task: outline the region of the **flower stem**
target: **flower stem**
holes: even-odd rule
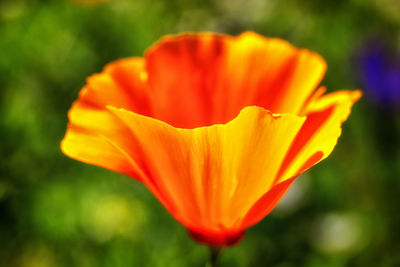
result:
[[[209,261],[206,266],[207,267],[216,267],[220,256],[221,255],[222,247],[211,246],[209,247],[210,255]]]

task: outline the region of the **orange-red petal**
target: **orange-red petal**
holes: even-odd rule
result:
[[[137,178],[139,178],[140,171],[130,159],[125,149],[133,144],[129,138],[129,131],[107,110],[97,108],[77,100],[72,107],[69,113],[70,122],[65,136],[61,144],[61,148],[63,153],[75,159],[91,164],[99,166]]]
[[[78,100],[72,106],[68,114],[69,120],[69,126],[65,137],[61,145],[62,151],[71,157],[87,163],[100,166],[129,175],[138,179],[142,176],[140,168],[129,158],[125,149],[132,146],[132,140],[129,139],[129,131],[106,109],[106,105],[111,105],[121,108],[125,108],[146,115],[151,113],[149,104],[147,98],[147,88],[145,84],[145,76],[143,79],[144,67],[144,60],[141,58],[130,58],[128,59],[120,60],[107,65],[102,73],[93,75],[88,78],[86,86],[80,91]]]
[[[83,102],[98,108],[105,108],[105,106],[110,105],[120,108],[124,108],[140,114],[150,116],[152,115],[149,97],[151,93],[148,88],[146,83],[147,79],[147,74],[145,70],[145,62],[143,58],[129,58],[127,59],[119,60],[109,64],[105,67],[103,72],[99,74],[94,74],[87,79],[87,84],[80,93],[78,101]]]
[[[341,126],[350,114],[352,105],[361,97],[361,92],[357,90],[353,91],[340,91],[328,94],[312,100],[306,108],[304,112],[306,113],[307,119],[292,145],[290,150],[283,163],[279,174],[276,181],[283,181],[299,174],[303,172],[315,164],[324,159],[331,153],[341,133]]]
[[[292,113],[297,114],[322,78],[326,67],[324,60],[316,54],[303,49],[298,49],[283,40],[266,38],[254,33],[248,32],[235,37],[212,34],[186,34],[164,38],[146,53],[146,69],[148,73],[148,82],[152,89],[152,102],[157,104],[153,106],[157,118],[177,127],[190,128],[228,122],[236,116],[243,107],[255,105],[260,106],[277,113]]]
[[[163,122],[124,110],[110,107],[112,111],[131,130],[131,138],[140,146],[140,154],[130,155],[133,159],[143,163],[148,175],[147,180],[141,179],[145,184],[154,183],[164,197],[168,198],[174,209],[171,213],[182,223],[190,229],[200,229],[222,233],[236,230],[245,214],[251,207],[271,186],[287,151],[305,119],[291,114],[275,115],[259,107],[250,107],[243,109],[239,116],[227,124],[193,129],[185,129],[175,128]]]

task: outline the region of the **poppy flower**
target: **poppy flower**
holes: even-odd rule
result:
[[[302,173],[328,156],[333,149],[341,132],[341,123],[347,119],[352,105],[362,94],[358,91],[342,91],[324,95],[325,88],[316,89],[325,72],[326,64],[319,55],[303,49],[298,49],[283,40],[266,38],[250,31],[236,37],[211,33],[197,34],[191,33],[165,37],[145,52],[144,58],[128,58],[111,63],[100,73],[89,77],[78,98],[69,111],[69,125],[61,146],[63,152],[70,157],[86,163],[100,166],[129,176],[142,182],[172,215],[175,219],[188,228],[190,235],[200,242],[214,246],[232,245],[242,237],[245,229],[257,223],[271,211],[295,179]]]

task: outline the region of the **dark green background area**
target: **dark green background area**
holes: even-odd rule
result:
[[[71,266],[85,267],[164,266],[204,266],[208,256],[208,249],[192,241],[182,226],[176,222],[140,183],[125,176],[67,158],[60,151],[59,144],[65,132],[68,110],[88,76],[102,70],[103,65],[120,58],[143,55],[145,49],[165,34],[187,31],[209,31],[234,34],[250,29],[266,36],[283,38],[295,45],[319,52],[328,62],[328,70],[322,83],[331,90],[363,88],[358,79],[354,56],[370,36],[383,36],[399,46],[400,38],[400,2],[396,0],[303,1],[299,0],[208,0],[204,1],[172,0],[111,0],[100,4],[86,5],[67,0],[41,1],[1,0],[0,5],[0,242],[0,266],[34,267]],[[329,158],[300,177],[277,208],[261,222],[247,231],[245,239],[235,247],[224,251],[219,266],[400,266],[400,160],[399,149],[400,115],[399,108],[381,109],[365,96],[354,108],[336,148]]]

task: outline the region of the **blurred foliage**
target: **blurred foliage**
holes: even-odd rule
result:
[[[168,0],[111,0],[107,1],[59,0],[1,0],[0,5],[0,152],[0,266],[36,267],[69,266],[111,266],[203,266],[208,256],[207,248],[197,244],[188,237],[184,228],[176,222],[141,184],[118,174],[72,160],[61,154],[59,146],[67,124],[67,112],[87,76],[100,71],[104,65],[119,58],[142,55],[146,48],[163,35],[185,31],[209,31],[237,34],[248,29],[265,35],[283,38],[294,44],[320,53],[328,62],[328,71],[322,83],[332,90],[362,88],[355,70],[354,55],[369,36],[379,34],[400,46],[400,2],[396,0],[340,0],[335,1],[269,0]],[[235,247],[224,251],[220,266],[400,266],[400,157],[398,144],[400,128],[399,108],[383,110],[364,97],[355,107],[349,121],[345,123],[342,137],[333,154],[297,181],[277,208],[259,224],[248,230],[245,239]]]

